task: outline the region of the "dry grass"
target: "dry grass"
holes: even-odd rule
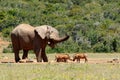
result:
[[[20,63],[1,63],[0,66],[0,80],[119,80],[120,78],[120,64],[118,63],[97,63],[93,64],[88,62],[89,63],[59,63],[53,62],[55,63],[49,62],[47,63],[34,63],[36,64],[28,63],[24,63],[26,64]],[[106,59],[119,58],[120,54],[94,54],[90,53],[92,54],[88,54],[88,60],[94,60],[98,59],[101,60]],[[9,59],[13,59],[13,54],[2,54],[1,57],[2,60],[4,55],[5,56],[9,58]],[[47,55],[50,61],[54,60],[54,54],[49,54]],[[33,58],[36,56],[32,54],[29,54],[30,59],[31,58]],[[71,57],[74,54],[70,54]]]

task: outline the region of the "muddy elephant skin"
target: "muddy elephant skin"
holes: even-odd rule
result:
[[[54,48],[56,44],[61,42],[64,41],[65,41],[70,37],[67,35],[63,37],[59,37],[59,35],[58,31],[54,28],[48,25],[44,25],[36,27],[34,27],[28,24],[19,24],[21,25],[16,26],[11,33],[11,38],[13,49],[14,54],[15,58],[15,61],[18,62],[20,60],[19,53],[20,50],[23,50],[23,54],[22,59],[24,59],[28,58],[28,52],[29,50],[33,50],[36,56],[37,62],[41,62],[43,60],[44,62],[48,62],[48,59],[46,55],[45,50],[46,46],[48,45],[52,48]]]

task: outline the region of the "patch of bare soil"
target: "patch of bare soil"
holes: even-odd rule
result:
[[[8,57],[4,56],[2,56],[3,52],[3,49],[7,47],[9,44],[9,42],[4,40],[0,37],[0,62],[1,62],[3,58],[4,61],[2,62],[4,62],[8,61]]]
[[[120,60],[119,59],[111,58],[89,58],[88,61],[88,63],[98,64],[109,63],[120,63]]]
[[[4,40],[0,37],[0,55],[3,51],[3,49],[9,45],[9,42]]]
[[[105,58],[106,59],[102,58],[88,58],[88,62],[86,63],[91,64],[103,64],[110,63],[115,64],[118,63],[116,64],[120,63],[120,60],[119,59]],[[10,59],[7,57],[2,57],[4,58],[0,59],[0,62],[3,63],[15,63],[14,59]],[[37,64],[36,59],[23,59],[25,60],[20,60],[19,64],[20,63],[35,63],[36,65],[36,62]],[[69,61],[67,62],[66,63],[72,63],[81,64],[85,64],[85,61],[83,60],[81,60],[80,63],[78,62]],[[54,61],[54,58],[53,60],[49,60],[49,62],[47,62],[52,64],[53,62],[53,64],[56,63],[64,63],[66,62],[58,62]],[[42,63],[44,63],[43,61]],[[46,63],[46,62],[45,61],[45,63]]]

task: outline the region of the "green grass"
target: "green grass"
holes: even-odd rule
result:
[[[119,80],[120,78],[120,64],[107,64],[109,63],[103,64],[93,64],[87,63],[83,64],[79,63],[53,63],[47,62],[49,63],[37,63],[33,64],[29,63],[24,64],[8,63],[1,63],[0,66],[0,80]],[[112,58],[118,56],[120,56],[120,54],[88,54],[88,57],[92,58],[96,58],[99,57],[99,58],[103,57]],[[54,54],[49,54],[47,55],[50,60],[53,60],[54,58]],[[11,54],[2,54],[2,55],[11,57],[12,59],[13,57],[13,55]],[[32,58],[34,58],[35,55],[32,54],[28,55]],[[72,54],[71,55],[72,57]]]
[[[55,64],[51,63],[53,64],[48,63],[42,64],[11,64],[7,63],[9,64],[0,64],[0,69],[1,67],[0,73],[1,77],[0,75],[0,80],[119,80],[120,76],[119,73],[120,75],[120,65],[118,64],[112,65],[114,64],[81,64],[65,63],[57,63]]]

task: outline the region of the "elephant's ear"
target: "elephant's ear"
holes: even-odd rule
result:
[[[43,25],[45,26],[39,26],[35,28],[35,30],[42,39],[45,39],[47,30],[47,26]]]

